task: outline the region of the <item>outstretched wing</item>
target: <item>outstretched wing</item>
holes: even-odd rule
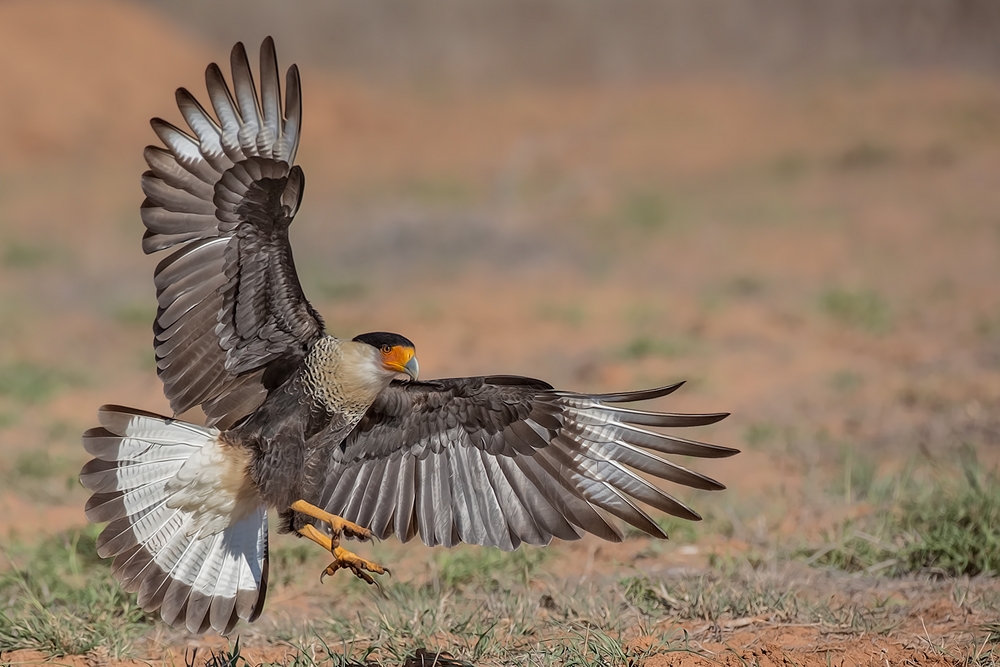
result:
[[[655,412],[626,408],[619,404],[662,397],[676,390],[682,383],[657,389],[611,394],[582,394],[560,391],[541,381],[522,377],[492,376],[394,384],[382,393],[344,443],[332,443],[326,454],[329,462],[319,504],[330,512],[365,526],[381,538],[394,534],[403,542],[419,533],[425,544],[451,546],[460,542],[514,549],[521,543],[545,545],[553,538],[578,539],[584,531],[618,542],[623,534],[607,515],[612,515],[649,534],[666,538],[662,529],[642,510],[637,501],[678,517],[699,520],[700,516],[637,472],[690,487],[713,490],[725,488],[717,482],[673,463],[652,452],[711,458],[733,456],[738,450],[701,443],[645,428],[701,426],[720,421],[727,413],[692,415]]]
[[[156,117],[150,123],[166,148],[149,146],[143,154],[150,168],[141,179],[146,198],[140,211],[147,231],[142,241],[145,253],[180,246],[155,268],[158,309],[154,327],[157,368],[171,406],[176,414],[201,404],[212,424],[224,429],[259,406],[269,389],[284,380],[323,331],[322,320],[306,300],[297,277],[288,238],[288,227],[298,208],[304,188],[303,172],[293,165],[301,128],[300,76],[294,64],[287,72],[284,105],[282,101],[273,41],[269,36],[260,47],[261,88],[258,96],[244,46],[238,42],[231,53],[233,89],[232,93],[217,64],[207,67],[206,80],[214,117],[183,87],[175,97],[190,134]]]

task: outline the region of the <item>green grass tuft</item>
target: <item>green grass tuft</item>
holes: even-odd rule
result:
[[[878,334],[888,332],[891,328],[891,315],[887,302],[879,294],[872,290],[850,290],[837,288],[829,290],[821,296],[820,306],[830,317],[844,325]]]
[[[2,253],[2,263],[8,267],[21,269],[34,267],[46,262],[54,256],[52,252],[48,247],[16,241],[12,241],[7,244]]]
[[[10,427],[18,423],[19,419],[19,415],[16,413],[0,411],[0,430]]]
[[[769,170],[779,181],[785,182],[789,182],[797,180],[808,172],[810,168],[809,158],[798,152],[789,152],[779,156],[770,163]]]
[[[208,657],[204,662],[204,667],[252,667],[252,663],[243,656],[240,645],[240,639],[238,635],[232,647],[216,650],[211,650]],[[186,667],[194,667],[199,664],[198,657],[198,649],[194,648],[190,653],[185,655],[185,663]]]
[[[868,600],[834,600],[813,595],[799,584],[787,584],[779,574],[761,574],[738,569],[729,572],[657,578],[649,576],[623,577],[619,582],[623,598],[644,616],[655,619],[668,615],[673,618],[706,621],[717,624],[747,618],[760,618],[772,623],[817,623],[846,630],[883,633],[895,626],[890,617],[893,609],[874,609]]]
[[[801,550],[797,553],[809,561],[849,571],[864,571],[896,575],[928,570],[952,576],[975,575],[1000,572],[1000,483],[995,474],[983,476],[969,470],[964,479],[936,483],[929,492],[908,495],[895,504],[883,503],[865,517],[844,522],[822,547]]]
[[[315,561],[318,567],[317,553],[314,547],[303,540],[291,543],[286,540],[277,543],[269,549],[270,567],[274,584],[281,586],[288,586],[294,583],[307,564]]]
[[[837,168],[844,171],[849,171],[867,169],[889,165],[896,160],[897,156],[895,151],[889,146],[866,141],[862,141],[846,150],[835,159],[834,163]]]
[[[694,542],[699,538],[701,533],[706,532],[701,522],[695,522],[665,514],[660,514],[653,519],[668,535],[669,540],[681,544],[690,544]],[[657,541],[653,544],[658,544],[661,542]]]
[[[29,404],[46,401],[64,386],[78,383],[77,378],[65,372],[25,361],[20,361],[0,366],[0,396],[6,396],[22,403]]]
[[[43,445],[35,448],[17,452],[12,461],[0,469],[0,482],[5,490],[16,493],[33,502],[46,504],[66,502],[68,496],[79,488],[78,474],[80,469],[80,459],[57,455]]]
[[[745,275],[733,278],[726,286],[726,292],[733,296],[740,298],[747,298],[757,296],[763,293],[766,289],[766,285],[762,279],[754,276]]]
[[[904,488],[910,480],[907,474],[893,478],[877,475],[877,466],[873,459],[851,448],[844,448],[839,465],[842,469],[842,474],[835,477],[829,489],[833,496],[841,497],[846,504],[864,501],[868,502],[883,503],[900,500],[902,494],[911,490]]]
[[[574,328],[578,328],[585,323],[587,316],[587,311],[583,304],[575,303],[542,302],[536,306],[535,311],[540,320],[556,322]]]
[[[779,429],[775,424],[765,421],[750,423],[746,428],[743,435],[743,439],[749,447],[754,449],[768,446],[776,441],[779,435]]]
[[[627,360],[638,360],[653,357],[673,358],[681,355],[689,348],[686,344],[676,341],[643,335],[638,335],[633,338],[622,347],[619,352],[620,357]]]
[[[133,595],[126,594],[112,577],[107,563],[96,554],[96,538],[99,529],[95,527],[80,531],[72,531],[46,539],[33,548],[16,548],[4,554],[13,567],[0,574],[0,646],[10,649],[39,649],[51,655],[82,654],[101,646],[116,658],[128,653],[132,640],[152,619],[135,604]]]
[[[17,478],[42,479],[47,478],[58,472],[62,466],[61,462],[54,459],[47,450],[33,449],[18,454],[15,460],[12,472]]]
[[[434,559],[441,585],[448,588],[470,585],[481,585],[494,588],[499,582],[510,581],[528,582],[544,561],[547,555],[541,548],[522,546],[513,552],[506,552],[496,548],[487,547],[459,548],[440,552]]]
[[[472,184],[463,180],[447,176],[433,178],[415,179],[402,184],[402,196],[410,198],[422,204],[432,206],[466,206],[476,201],[477,195],[476,191]]]
[[[643,231],[650,232],[657,231],[667,226],[671,219],[671,212],[667,202],[662,194],[654,191],[648,192],[636,192],[626,197],[621,207],[621,216],[624,221],[633,227]]]
[[[111,315],[116,322],[131,326],[150,326],[156,316],[156,310],[155,303],[139,302],[117,304],[112,310]]]
[[[831,389],[838,393],[846,395],[852,394],[860,388],[864,383],[864,377],[856,372],[848,370],[841,370],[834,373],[829,377],[828,384]]]

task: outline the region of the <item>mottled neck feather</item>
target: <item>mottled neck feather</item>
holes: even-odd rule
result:
[[[317,403],[332,413],[342,413],[351,418],[359,419],[383,389],[389,385],[396,373],[383,367],[376,348],[364,343],[340,340],[331,336],[323,336],[313,347],[305,360],[304,371],[306,388]]]

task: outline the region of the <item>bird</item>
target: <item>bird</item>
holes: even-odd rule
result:
[[[90,522],[107,524],[97,539],[98,555],[112,559],[111,572],[142,608],[191,633],[230,633],[241,619],[252,623],[263,611],[268,579],[268,510],[275,510],[279,533],[290,533],[317,543],[333,559],[320,578],[344,568],[370,584],[390,570],[344,548],[343,541],[418,537],[427,546],[481,545],[507,550],[594,535],[615,542],[624,539],[620,521],[656,538],[668,537],[643,506],[693,521],[701,516],[648,479],[654,478],[697,489],[720,490],[723,484],[664,458],[664,454],[708,458],[732,457],[739,450],[692,440],[657,429],[710,425],[728,413],[684,414],[644,410],[630,404],[668,396],[684,383],[637,391],[586,393],[558,390],[543,380],[507,375],[420,380],[414,342],[396,333],[370,331],[346,340],[327,333],[323,319],[303,295],[287,233],[304,195],[304,174],[295,161],[303,126],[300,74],[295,64],[286,71],[283,95],[273,38],[261,43],[257,85],[244,44],[236,43],[230,55],[232,87],[215,62],[205,70],[211,113],[185,87],[176,90],[176,103],[187,129],[154,117],[150,125],[162,144],[144,149],[148,170],[141,176],[144,253],[170,251],[153,271],[158,309],[153,326],[156,369],[173,417],[113,404],[98,409],[98,426],[83,433],[83,446],[93,458],[81,469],[80,483],[92,493],[84,508]],[[202,426],[176,417],[199,406],[206,417]]]

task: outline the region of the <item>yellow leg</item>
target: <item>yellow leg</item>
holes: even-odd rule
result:
[[[355,554],[339,546],[333,539],[316,529],[313,525],[309,524],[296,531],[301,535],[315,542],[333,555],[335,560],[321,573],[320,578],[321,584],[325,576],[332,575],[339,569],[349,569],[357,576],[369,584],[379,585],[367,572],[372,572],[378,574],[391,574],[387,568],[361,558]]]
[[[312,540],[327,551],[333,553],[334,546],[331,538],[320,531],[310,524],[298,529],[298,533],[302,536]]]
[[[319,508],[303,500],[297,500],[289,507],[294,511],[304,514],[329,525],[335,538],[338,539],[343,534],[359,540],[366,540],[371,538],[371,532],[365,528]]]

